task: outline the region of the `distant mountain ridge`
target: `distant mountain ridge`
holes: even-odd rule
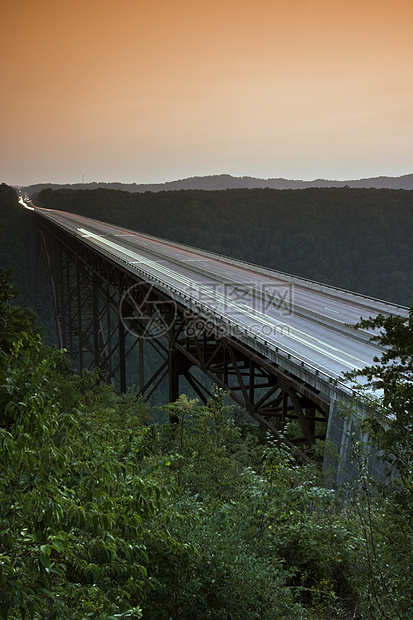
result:
[[[116,189],[131,192],[158,192],[163,191],[195,189],[211,191],[215,190],[268,188],[275,189],[295,189],[339,187],[388,189],[398,189],[413,190],[413,173],[397,177],[380,176],[376,177],[341,181],[318,179],[312,181],[290,180],[282,178],[262,179],[247,176],[241,177],[235,177],[228,174],[201,176],[197,176],[165,183],[145,184],[110,182],[99,182],[68,184],[43,183],[26,186],[21,189],[30,195],[46,188],[57,189],[95,189],[99,188]]]

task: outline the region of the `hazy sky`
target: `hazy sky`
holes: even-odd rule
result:
[[[382,175],[397,176],[413,172],[413,0],[2,0],[0,12],[0,181],[12,184],[43,182],[72,183],[84,181],[159,182],[200,175],[228,173],[237,176],[348,179]]]

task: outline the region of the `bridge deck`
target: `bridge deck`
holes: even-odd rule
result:
[[[243,334],[247,334],[270,349],[279,350],[296,361],[332,379],[341,381],[341,373],[369,365],[381,350],[369,341],[369,334],[349,326],[364,318],[382,313],[408,316],[408,309],[395,305],[238,261],[79,216],[61,212],[36,208],[37,212],[78,236],[101,252],[124,264],[150,281],[156,280],[167,286],[172,295],[181,301],[187,299],[190,307],[198,307],[213,320],[218,317],[228,325],[236,326]]]

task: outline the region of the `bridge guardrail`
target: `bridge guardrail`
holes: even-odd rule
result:
[[[354,339],[365,342],[370,342],[371,335],[368,331],[361,329],[356,330],[350,325],[344,322],[316,312],[308,308],[298,304],[294,301],[290,302],[284,299],[282,304],[286,305],[291,314],[295,314],[313,321],[319,324],[327,325],[336,331],[344,333]],[[222,275],[218,277],[214,277],[211,272],[197,265],[191,265],[191,271],[199,273],[217,282],[224,282],[229,285],[237,285],[235,281]],[[269,296],[261,290],[254,287],[242,284],[246,286],[249,293],[252,297],[261,301],[269,300]],[[178,259],[168,256],[169,262],[178,265],[182,264]],[[163,254],[155,250],[151,249],[151,253],[163,258]],[[371,346],[376,347],[379,351],[379,347],[374,343],[371,343]],[[280,272],[273,272],[273,277]]]
[[[316,281],[258,265],[247,261],[243,261],[217,253],[202,249],[182,243],[164,239],[138,231],[134,231],[124,228],[121,230],[126,230],[134,234],[138,234],[144,237],[152,240],[170,243],[171,245],[217,259],[224,262],[243,268],[247,265],[252,271],[266,275],[276,276],[291,283],[322,292],[329,293],[333,292],[337,296],[360,305],[360,298],[370,302],[373,301],[385,312],[391,312],[392,309],[404,310],[408,312],[409,308],[405,306],[401,306],[392,302],[387,301],[368,296],[362,293],[357,293],[331,285],[322,283]]]

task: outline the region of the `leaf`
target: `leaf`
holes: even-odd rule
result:
[[[59,552],[63,552],[65,549],[65,547],[61,540],[55,539],[54,539],[50,546],[51,546],[52,549],[54,549]]]
[[[49,545],[47,544],[41,546],[41,553],[39,558],[41,563],[44,567],[44,568],[49,569],[51,564],[50,555],[51,550]]]

